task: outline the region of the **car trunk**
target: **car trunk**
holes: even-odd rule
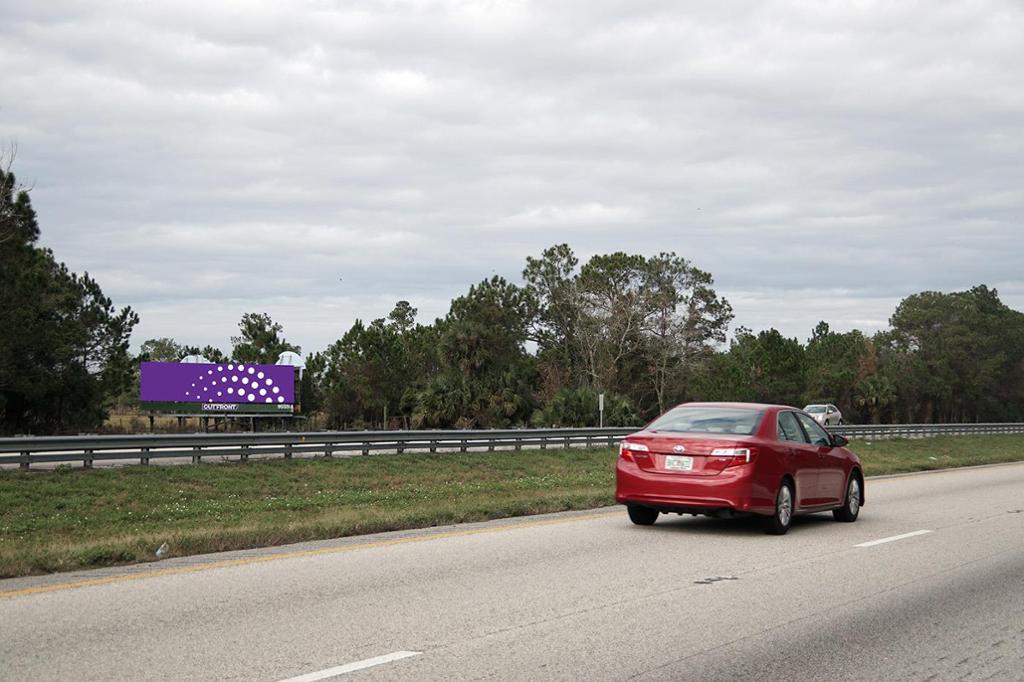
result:
[[[730,439],[700,434],[678,434],[657,433],[631,435],[628,442],[642,444],[648,448],[648,452],[632,451],[633,457],[638,467],[645,471],[684,476],[716,476],[735,461],[731,455],[723,456],[712,455],[713,450],[726,448],[731,449],[747,447],[745,443],[737,439]]]

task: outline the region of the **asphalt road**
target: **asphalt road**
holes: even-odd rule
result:
[[[241,680],[689,680],[871,680],[1024,679],[1024,463],[868,481],[868,504],[855,524],[836,524],[829,514],[798,518],[786,537],[765,536],[755,523],[663,516],[653,528],[633,527],[620,508],[544,516],[178,560],[132,568],[0,581],[0,680],[236,679]],[[865,544],[917,532],[888,542]]]

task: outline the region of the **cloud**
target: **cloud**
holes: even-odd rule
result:
[[[394,300],[409,299],[429,321],[474,282],[497,273],[516,280],[526,257],[565,240],[583,257],[606,251],[677,252],[709,272],[737,308],[737,323],[804,338],[819,318],[839,328],[883,326],[900,298],[922,289],[960,290],[982,281],[994,285],[1018,308],[1024,304],[1023,246],[1024,172],[1023,10],[1011,0],[845,4],[792,2],[678,4],[674,2],[365,2],[121,3],[57,0],[8,6],[0,30],[0,137],[18,141],[16,172],[31,184],[45,242],[76,271],[88,270],[119,304],[131,304],[143,316],[136,341],[158,334],[222,344],[243,312],[262,309],[284,317],[287,336],[309,349],[323,348],[355,319],[385,316]]]
[[[423,96],[429,94],[432,88],[430,80],[423,74],[414,70],[402,69],[400,70],[385,70],[374,75],[371,80],[374,86],[384,94],[396,96]]]
[[[568,206],[546,206],[529,209],[500,220],[496,224],[497,228],[551,229],[566,228],[587,231],[593,229],[627,229],[643,219],[642,213],[630,207],[622,206],[606,206],[598,201],[584,204]]]

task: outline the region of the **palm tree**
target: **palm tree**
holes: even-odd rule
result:
[[[882,410],[896,401],[896,388],[889,379],[878,374],[874,374],[858,383],[855,390],[855,403],[868,411],[873,424],[879,424]]]

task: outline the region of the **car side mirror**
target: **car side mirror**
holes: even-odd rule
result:
[[[849,444],[849,440],[845,437],[841,435],[836,434],[832,434],[832,447],[845,447]]]

